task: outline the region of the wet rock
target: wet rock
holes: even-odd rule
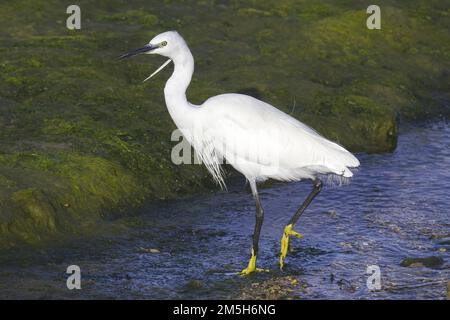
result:
[[[184,285],[186,286],[184,286],[186,290],[196,290],[203,289],[205,287],[204,283],[200,280],[199,280],[193,279],[195,280],[191,280]]]
[[[283,276],[285,277],[280,277],[268,279],[260,282],[253,282],[248,286],[242,289],[240,294],[237,298],[247,300],[249,299],[264,300],[294,299],[297,298],[303,293],[306,292],[308,287],[306,283],[295,277],[291,276]]]
[[[356,287],[348,280],[344,279],[341,279],[336,282],[338,285],[340,290],[344,290],[352,293],[356,291]]]
[[[140,247],[139,250],[140,252],[147,253],[160,253],[160,250],[155,248],[146,248]]]
[[[447,299],[450,300],[450,281],[448,281],[447,284]]]
[[[417,258],[413,258],[411,257],[403,259],[403,260],[400,264],[401,266],[406,267],[420,267],[437,268],[441,267],[444,263],[444,259],[442,257],[434,256],[429,256],[431,257]]]
[[[314,98],[315,111],[302,115],[302,120],[311,125],[322,134],[332,140],[339,141],[349,149],[355,151],[364,151],[370,153],[386,152],[395,150],[397,143],[397,122],[395,114],[385,105],[378,103],[373,99],[359,95],[342,93],[338,94],[332,94],[318,93]],[[352,122],[352,130],[347,130],[348,126],[343,119],[344,117],[348,118],[353,117]],[[355,137],[355,132],[359,133]]]
[[[327,213],[330,217],[335,218],[338,216],[337,212],[334,210],[329,210]]]
[[[351,243],[347,242],[340,242],[339,245],[344,248],[349,249],[353,248],[353,245]]]
[[[446,241],[448,239],[449,243],[450,241],[450,234],[448,233],[439,233],[429,232],[429,238],[432,239],[437,239],[441,241]]]

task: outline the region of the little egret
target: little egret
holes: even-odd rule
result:
[[[145,46],[122,55],[118,59],[124,59],[140,54],[157,54],[170,58],[164,64],[144,81],[148,80],[172,61],[174,65],[174,71],[166,83],[164,90],[165,101],[172,119],[220,186],[225,187],[221,165],[224,160],[245,176],[249,183],[256,205],[256,221],[253,236],[253,243],[250,260],[247,267],[240,273],[244,275],[263,270],[255,267],[258,253],[258,245],[264,213],[257,191],[257,183],[269,179],[288,181],[311,180],[313,184],[313,189],[285,227],[281,240],[280,268],[282,269],[288,249],[290,236],[301,238],[301,234],[292,229],[304,211],[321,190],[323,177],[336,178],[340,181],[346,181],[354,175],[350,169],[360,166],[358,159],[341,146],[326,139],[306,125],[271,105],[247,95],[231,93],[218,95],[208,99],[201,105],[194,105],[187,101],[186,94],[194,69],[194,59],[184,39],[175,31],[169,31],[157,35]]]

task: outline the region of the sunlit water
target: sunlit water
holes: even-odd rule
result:
[[[404,299],[410,298],[445,299],[447,295],[447,282],[450,278],[449,258],[450,242],[450,126],[444,122],[421,128],[408,129],[400,136],[398,148],[393,154],[373,155],[358,155],[362,166],[351,184],[337,188],[325,188],[301,218],[296,229],[305,235],[303,240],[292,239],[293,252],[289,253],[284,272],[278,271],[279,242],[283,228],[311,188],[308,182],[276,185],[260,190],[266,216],[262,230],[258,265],[271,271],[248,277],[241,277],[234,274],[245,267],[248,261],[254,222],[254,204],[242,180],[233,181],[229,187],[230,191],[207,196],[150,205],[140,214],[132,218],[124,219],[128,229],[118,235],[99,239],[73,241],[68,245],[59,245],[46,249],[29,249],[3,255],[0,259],[0,298],[90,298],[163,299],[181,298],[198,299],[242,297],[241,293],[256,283],[275,282],[289,275],[297,278],[302,285],[280,298],[313,299],[321,298]],[[66,287],[66,267],[73,264],[80,266],[82,274],[82,289],[69,291]],[[442,257],[445,263],[429,267],[425,266],[405,267],[400,265],[404,257]],[[378,265],[381,272],[381,291],[368,291],[366,269],[368,265]],[[254,289],[255,298],[262,294]]]

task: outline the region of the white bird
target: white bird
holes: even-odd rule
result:
[[[249,183],[256,203],[256,219],[250,260],[247,267],[240,273],[247,274],[262,270],[256,268],[259,238],[264,215],[257,189],[257,183],[269,179],[284,181],[296,181],[308,179],[313,181],[313,189],[306,199],[285,227],[281,241],[280,267],[282,270],[289,244],[289,236],[303,237],[292,228],[309,204],[322,189],[322,177],[334,177],[341,181],[346,180],[354,175],[350,169],[360,166],[357,158],[341,146],[324,138],[311,128],[271,105],[247,95],[233,93],[217,95],[208,99],[201,105],[194,105],[187,101],[186,94],[194,69],[194,59],[184,39],[175,31],[169,31],[157,35],[145,46],[127,53],[118,58],[123,59],[143,53],[148,54],[158,54],[169,58],[166,63],[145,80],[148,80],[173,60],[174,70],[164,89],[165,102],[172,119],[192,146],[215,180],[221,187],[225,186],[221,164],[224,160],[245,176]]]

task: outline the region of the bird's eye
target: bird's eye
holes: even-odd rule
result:
[[[163,47],[167,45],[167,41],[163,41],[161,44],[162,48]]]

